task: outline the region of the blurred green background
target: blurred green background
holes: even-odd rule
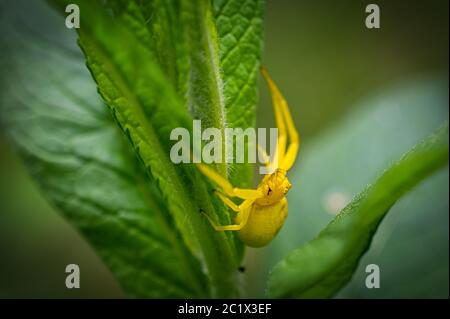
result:
[[[448,1],[443,1],[279,1],[272,0],[266,6],[264,62],[289,102],[303,141],[298,162],[290,174],[293,187],[288,196],[290,207],[288,220],[277,238],[266,249],[249,249],[245,262],[247,268],[245,286],[251,296],[261,297],[268,270],[292,249],[314,237],[342,205],[369,183],[390,163],[448,119]],[[0,297],[124,297],[113,278],[86,242],[43,198],[4,136],[0,132],[0,200],[2,204],[0,215]],[[448,168],[427,180],[396,204],[381,226],[350,284],[338,294],[336,298],[448,298],[449,272]],[[13,23],[19,28],[24,28],[37,18],[44,33],[47,10],[33,1],[40,10],[29,10],[29,2],[0,0],[0,26]],[[274,120],[267,90],[261,80],[257,127],[274,127]],[[366,16],[365,5],[376,2],[381,8],[381,29],[366,29],[364,22]],[[65,265],[75,263],[81,267],[81,289],[65,289]],[[381,289],[365,289],[365,264],[379,264],[381,272]],[[13,36],[2,27],[0,33],[3,42]],[[6,50],[0,50],[1,59]]]

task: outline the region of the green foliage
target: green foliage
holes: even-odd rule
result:
[[[374,184],[363,191],[348,205],[342,211],[316,238],[292,252],[275,266],[269,276],[267,291],[270,297],[301,298],[321,298],[333,296],[351,277],[361,257],[368,248],[380,222],[397,200],[424,178],[448,163],[448,125],[419,144],[383,173]]]
[[[262,252],[266,260],[257,262],[263,265],[261,280],[250,285],[254,290],[252,294],[263,293],[266,282],[266,275],[276,264],[293,250],[314,238],[355,195],[375,180],[382,171],[437,128],[442,126],[448,117],[448,83],[445,77],[433,75],[410,78],[394,85],[389,84],[371,93],[352,106],[352,112],[346,114],[344,119],[325,129],[319,135],[305,139],[299,159],[289,175],[294,184],[288,195],[289,207],[289,216],[282,230],[267,249]],[[336,298],[409,298],[413,297],[440,298],[448,295],[448,190],[448,167],[426,179],[404,196],[393,206],[376,231],[369,249],[364,255],[349,284],[337,294]],[[381,272],[381,289],[367,289],[364,283],[367,276],[365,269],[371,262],[379,265]],[[338,195],[343,202],[330,205],[330,199]],[[303,123],[300,118],[298,124],[301,128]]]
[[[102,98],[141,163],[142,170],[135,165],[129,149],[111,125],[98,98],[84,90],[93,90],[82,68],[80,56],[71,61],[59,61],[50,56],[45,64],[59,79],[46,78],[33,81],[34,68],[44,68],[31,60],[18,62],[27,66],[20,75],[29,96],[14,85],[2,104],[11,106],[5,113],[7,128],[23,155],[34,176],[39,180],[43,190],[68,219],[78,227],[93,245],[113,272],[128,295],[140,297],[229,297],[238,296],[237,271],[244,247],[233,233],[218,233],[213,230],[200,211],[216,214],[223,223],[231,223],[227,209],[210,195],[210,189],[193,166],[175,165],[169,159],[171,129],[178,127],[190,128],[195,117],[222,129],[228,124],[227,117],[243,110],[239,107],[225,111],[225,98],[234,99],[233,95],[226,96],[222,92],[227,85],[236,85],[220,73],[220,47],[213,7],[208,1],[154,1],[143,4],[139,1],[76,1],[82,13],[79,43]],[[247,73],[255,79],[260,47],[241,61],[253,66]],[[251,82],[253,94],[248,94],[249,88],[244,89],[246,106],[256,107],[256,82]],[[72,139],[82,144],[87,160],[80,161],[71,144]],[[247,173],[234,180],[242,185],[250,183],[250,168],[246,166]],[[73,87],[63,86],[61,78],[78,78]],[[70,1],[52,1],[60,13]],[[260,45],[262,28],[251,33]],[[90,112],[78,117],[74,116],[83,106]],[[254,124],[254,111],[246,117],[250,126]],[[87,131],[94,134],[95,138],[82,135]],[[247,46],[244,38],[236,47]],[[120,168],[105,162],[120,162]],[[31,129],[37,130],[32,136],[25,134]],[[59,156],[63,163],[50,161]],[[235,8],[238,1],[227,1]],[[104,160],[97,163],[93,154]],[[48,70],[40,70],[40,74],[49,74]],[[231,168],[223,167],[224,175]],[[261,16],[249,18],[261,21]],[[55,22],[64,25],[62,19]],[[38,104],[33,97],[39,96]],[[121,170],[132,170],[126,174]],[[63,69],[70,64],[70,70]]]
[[[247,0],[241,1],[217,0],[213,2],[214,15],[217,22],[217,31],[219,39],[219,57],[221,64],[222,77],[227,80],[223,83],[223,91],[225,111],[228,126],[244,128],[254,127],[257,98],[257,77],[262,44],[262,17],[264,13],[264,1]],[[230,180],[235,184],[244,187],[252,187],[252,171],[251,164],[233,164],[229,170]]]
[[[214,215],[223,225],[231,222],[228,210],[212,194],[212,186],[190,165],[174,165],[169,158],[171,129],[178,127],[191,129],[192,119],[201,119],[204,126],[245,128],[254,126],[257,97],[256,80],[262,45],[263,0],[177,0],[129,1],[55,0],[50,2],[57,11],[51,12],[41,4],[26,4],[41,18],[25,26],[2,25],[2,30],[11,36],[0,39],[7,57],[1,61],[1,86],[2,124],[22,156],[27,167],[50,202],[83,234],[117,279],[128,297],[239,297],[241,288],[238,271],[245,248],[234,232],[215,232],[199,211]],[[448,162],[448,127],[424,141],[388,169],[375,183],[364,190],[315,239],[294,251],[274,268],[269,277],[267,292],[270,297],[331,297],[350,279],[384,216],[398,199],[423,179]],[[220,165],[215,168],[239,187],[252,186],[252,167],[248,164]],[[64,27],[63,13],[66,5],[75,2],[81,7],[81,27],[77,35]],[[45,16],[45,32],[36,33],[35,28]]]
[[[3,100],[7,119],[6,126],[24,158],[31,173],[35,176],[46,195],[88,239],[121,283],[123,288],[130,296],[153,297],[179,297],[187,295],[207,295],[206,289],[198,284],[206,281],[204,275],[198,271],[199,264],[192,256],[165,215],[168,209],[158,200],[157,191],[146,179],[121,133],[110,119],[111,118],[92,86],[86,86],[91,80],[83,65],[75,60],[66,60],[67,64],[55,64],[53,60],[38,64],[22,58],[27,65],[14,80],[22,85],[9,85],[10,95]],[[85,88],[81,91],[72,91],[73,87]],[[75,63],[70,67],[61,67],[71,63]]]

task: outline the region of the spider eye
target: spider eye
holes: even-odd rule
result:
[[[272,191],[273,190],[269,187],[267,192],[267,196],[269,196]]]

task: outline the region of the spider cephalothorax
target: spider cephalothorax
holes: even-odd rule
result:
[[[270,205],[275,203],[281,200],[287,193],[291,187],[291,184],[288,179],[286,175],[286,171],[282,169],[277,169],[274,173],[270,174],[267,179],[264,179],[258,187],[264,196],[258,199],[254,202],[260,205]]]

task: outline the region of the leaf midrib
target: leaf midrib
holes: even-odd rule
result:
[[[205,53],[205,62],[211,72],[210,76],[205,81],[208,87],[209,97],[211,101],[211,109],[201,109],[202,113],[209,114],[205,117],[211,121],[210,126],[219,129],[222,135],[222,149],[225,150],[225,134],[226,122],[225,99],[223,91],[223,83],[220,68],[220,60],[218,44],[214,44],[214,39],[219,39],[215,28],[214,17],[210,3],[204,1],[196,2],[194,0],[191,9],[201,28],[198,32],[201,38],[202,52]],[[228,165],[224,162],[216,165],[217,169],[221,175],[226,177],[228,174]],[[192,93],[188,95],[190,100],[192,99]],[[190,101],[189,104],[192,105],[196,101]],[[190,54],[199,54],[197,51]],[[222,154],[224,159],[226,154]]]

